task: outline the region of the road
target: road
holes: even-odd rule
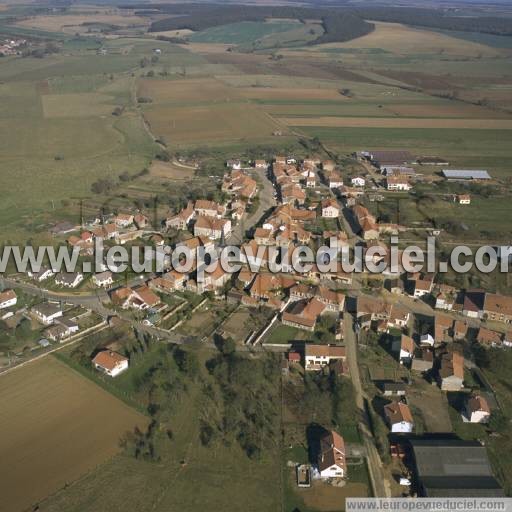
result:
[[[259,190],[258,194],[259,202],[257,209],[251,214],[244,217],[234,228],[231,235],[227,240],[227,244],[234,245],[240,244],[244,241],[245,232],[249,230],[255,226],[269,209],[277,205],[276,199],[274,197],[275,189],[266,172],[259,172],[251,169],[250,174],[253,178],[258,177],[259,181],[258,186]]]
[[[369,420],[365,405],[367,398],[362,386],[358,362],[357,345],[357,341],[353,326],[353,321],[352,317],[349,313],[345,313],[344,318],[344,338],[347,355],[347,360],[352,381],[354,386],[356,406],[361,410],[362,419],[359,425],[362,438],[367,453],[369,473],[375,495],[381,497],[391,497],[391,491],[389,479],[386,476],[382,462],[369,427]]]

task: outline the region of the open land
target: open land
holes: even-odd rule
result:
[[[34,504],[85,474],[119,452],[119,441],[126,431],[131,431],[136,426],[143,428],[147,422],[146,418],[75,372],[52,356],[10,374],[2,376],[0,396],[1,407],[0,424],[2,458],[1,462],[3,505],[6,510],[22,510]]]

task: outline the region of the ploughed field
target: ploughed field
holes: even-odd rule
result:
[[[72,482],[119,452],[119,439],[127,432],[138,426],[142,429],[148,421],[145,417],[53,357],[50,356],[0,377],[0,464],[2,503],[0,509],[12,512],[23,511]]]

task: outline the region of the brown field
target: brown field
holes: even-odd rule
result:
[[[455,38],[442,34],[430,31],[408,27],[400,24],[392,23],[375,22],[376,28],[373,32],[365,36],[343,43],[331,43],[317,47],[312,51],[320,51],[324,48],[378,48],[399,54],[422,53],[446,53],[464,56],[479,56],[490,57],[507,53],[503,50],[476,43]]]
[[[267,114],[249,105],[225,104],[210,104],[205,106],[183,107],[158,107],[147,110],[144,114],[154,136],[163,137],[171,146],[192,145],[199,145],[211,143],[226,143],[244,139],[253,140],[271,137],[273,131],[283,128]]]
[[[248,88],[242,88],[238,89],[238,92],[242,97],[250,99],[273,100],[289,100],[293,99],[306,100],[316,99],[321,100],[335,100],[346,101],[348,98],[340,94],[337,89],[325,89],[319,88],[315,89],[311,88],[282,88],[260,87],[250,87]]]
[[[423,128],[468,129],[500,129],[507,130],[512,129],[512,120],[506,119],[451,119],[429,118],[372,118],[344,117],[289,118],[283,117],[278,120],[287,126],[322,127],[354,127],[389,128]]]
[[[124,27],[135,25],[147,25],[148,21],[144,18],[128,14],[108,14],[101,12],[98,14],[69,15],[49,16],[39,16],[19,21],[17,25],[23,27],[54,32],[62,32],[70,34],[74,34],[85,23],[97,23],[121,26]]]
[[[500,111],[488,109],[480,106],[451,102],[451,104],[406,104],[386,105],[385,110],[398,116],[415,117],[443,117],[448,118],[452,117],[463,118],[484,118],[495,117],[497,118],[510,117],[510,115]]]
[[[150,171],[150,175],[157,178],[175,180],[188,180],[194,177],[194,169],[188,168],[183,166],[179,166],[173,163],[164,162],[156,160],[151,164]]]
[[[349,483],[340,488],[318,482],[315,482],[311,488],[305,489],[297,489],[297,494],[303,499],[306,506],[319,511],[335,511],[344,510],[345,498],[350,497],[368,497],[368,491],[365,485],[361,483]]]
[[[181,104],[184,102],[224,102],[237,99],[237,91],[214,78],[203,78],[201,79],[192,79],[171,81],[169,80],[154,80],[142,79],[139,83],[139,88],[138,95],[152,98],[154,103],[172,103]]]
[[[24,510],[70,483],[119,452],[119,440],[125,431],[133,429],[137,424],[142,428],[146,422],[144,417],[90,381],[76,373],[60,361],[51,356],[0,377],[0,453],[0,472],[2,479],[2,509],[15,512]]]

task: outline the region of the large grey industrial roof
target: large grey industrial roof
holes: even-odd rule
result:
[[[443,176],[447,178],[458,179],[491,179],[491,177],[488,172],[489,171],[483,170],[463,170],[447,169],[442,170]]]
[[[476,442],[466,442],[458,440],[413,440],[411,442],[414,451],[418,473],[423,477],[432,476],[440,477],[441,476],[493,476],[485,447]]]
[[[424,494],[431,497],[435,496],[450,497],[465,496],[469,497],[492,496],[504,496],[503,490],[493,475],[487,453],[486,448],[476,441],[465,441],[452,437],[411,439],[411,444],[414,456],[416,474]]]

